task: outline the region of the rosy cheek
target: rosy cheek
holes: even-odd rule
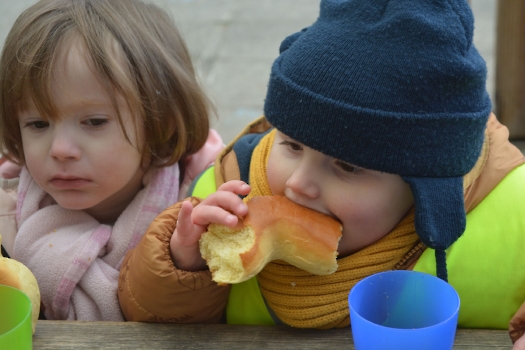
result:
[[[274,169],[274,168],[269,166],[267,170],[267,177],[270,188],[272,192],[272,194],[277,195],[283,195],[284,193],[284,189],[283,182],[281,178],[281,176],[279,176],[279,172]]]
[[[367,232],[372,229],[376,225],[378,216],[376,211],[374,209],[367,206],[364,206],[359,203],[352,203],[351,205],[347,205],[341,206],[337,208],[337,212],[333,213],[343,222],[344,231],[351,231],[355,233],[359,232],[360,233]],[[345,203],[344,199],[341,203]]]

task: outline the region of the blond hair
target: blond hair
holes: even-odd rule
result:
[[[66,45],[80,40],[102,82],[103,86],[110,97],[123,128],[117,102],[118,95],[123,96],[135,118],[135,132],[142,126],[145,140],[144,155],[149,157],[151,165],[170,165],[198,151],[205,143],[209,129],[209,114],[212,107],[198,83],[188,50],[174,23],[164,11],[155,5],[142,3],[138,0],[41,0],[23,12],[16,21],[6,39],[0,62],[0,141],[5,155],[13,161],[24,164],[25,160],[18,118],[18,114],[27,107],[28,100],[32,99],[40,113],[46,118],[53,120],[57,118],[57,109],[51,97],[50,82],[60,50],[67,50]]]

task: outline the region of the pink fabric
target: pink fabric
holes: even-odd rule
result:
[[[208,136],[206,144],[196,153],[187,158],[184,180],[181,184],[179,195],[179,201],[187,197],[187,191],[193,180],[198,175],[205,169],[213,164],[217,156],[224,147],[225,146],[219,134],[215,130],[211,129]]]
[[[13,257],[26,265],[34,274],[38,281],[47,319],[105,320],[123,321],[116,294],[120,264],[126,252],[137,244],[140,238],[156,215],[171,204],[177,201],[178,195],[179,172],[178,165],[152,170],[144,177],[144,189],[140,191],[131,203],[124,211],[112,227],[100,223],[85,212],[65,209],[56,204],[49,205],[42,207],[42,203],[49,201],[49,195],[38,186],[24,167],[20,178],[17,219],[19,228],[14,244]]]
[[[186,195],[179,190],[179,168],[177,164],[169,167],[150,170],[143,179],[144,187],[120,216],[113,226],[101,224],[85,212],[65,209],[56,204],[49,195],[36,184],[27,170],[23,167],[18,188],[17,217],[19,229],[15,239],[12,257],[22,262],[34,273],[39,285],[46,318],[51,319],[123,321],[117,297],[119,269],[125,254],[137,244],[149,225],[160,212]],[[212,163],[223,146],[222,141],[216,132],[212,131],[206,145],[188,161],[183,184],[189,185],[195,176]]]

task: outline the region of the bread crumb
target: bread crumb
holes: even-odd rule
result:
[[[296,286],[296,283],[295,282],[291,282],[291,286],[294,287]]]

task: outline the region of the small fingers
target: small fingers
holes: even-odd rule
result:
[[[237,194],[233,192],[223,191],[218,191],[205,199],[197,208],[204,206],[209,206],[218,207],[234,215],[243,217],[247,214],[248,210],[247,206]]]
[[[177,223],[177,231],[179,238],[185,245],[189,245],[194,244],[195,239],[190,239],[194,231],[194,224],[192,220],[192,213],[194,209],[191,203],[187,201],[184,201],[179,212]]]
[[[246,195],[250,192],[251,188],[249,185],[242,181],[238,180],[234,180],[223,183],[217,190],[217,192],[222,191],[232,192],[238,195]]]
[[[207,225],[211,223],[216,223],[232,227],[236,225],[238,221],[238,217],[227,211],[222,208],[215,206],[202,206],[199,210],[195,210],[192,216],[193,223],[196,225]]]
[[[238,217],[243,217],[247,214],[248,210],[247,206],[243,202],[239,195],[247,195],[251,189],[249,185],[242,181],[236,180],[225,182],[220,186],[216,192],[210,195],[199,204],[194,210],[192,214],[192,220],[195,225],[205,226],[211,223],[216,223],[228,226],[233,228],[238,222]]]

